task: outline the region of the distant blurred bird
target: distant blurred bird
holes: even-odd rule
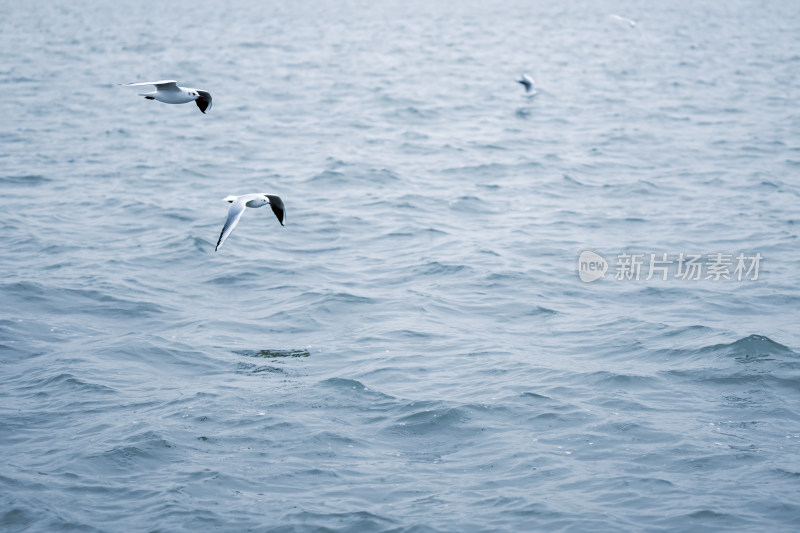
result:
[[[519,80],[516,81],[524,86],[526,92],[530,92],[534,87],[535,83],[533,79],[524,73]]]
[[[256,208],[269,204],[280,223],[283,227],[286,217],[284,203],[279,196],[260,193],[255,193],[238,196],[228,196],[223,200],[231,203],[228,213],[227,218],[219,237],[215,250],[216,252],[236,226],[247,207]]]
[[[610,17],[621,22],[623,22],[627,24],[632,28],[636,28],[637,25],[635,21],[631,19],[615,14],[611,14]]]
[[[123,84],[126,86],[137,86],[154,85],[156,90],[150,93],[138,94],[150,100],[156,100],[164,103],[173,104],[181,104],[194,101],[203,114],[211,107],[212,101],[212,97],[208,92],[192,88],[179,87],[176,81],[172,80],[163,80],[159,81]]]

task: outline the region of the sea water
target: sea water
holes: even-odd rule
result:
[[[561,531],[796,531],[800,522],[800,357],[798,251],[800,183],[800,5],[792,2],[526,2],[268,1],[33,1],[0,4],[0,421],[0,529],[4,531],[341,531],[380,532]],[[282,228],[268,208],[249,209],[219,252],[213,250],[227,214],[226,196],[254,192],[280,195],[288,212]],[[212,93],[212,109],[147,101],[123,83],[164,79]],[[515,81],[525,72],[537,81],[531,94]]]

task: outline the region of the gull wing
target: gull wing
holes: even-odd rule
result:
[[[177,81],[173,80],[159,80],[161,81],[146,82],[142,82],[125,84],[125,86],[135,86],[154,85],[158,90],[165,91],[177,91],[178,89]]]
[[[221,233],[217,244],[215,248],[215,252],[219,248],[237,225],[246,208],[246,202],[241,197],[232,203],[229,209],[227,219]]]
[[[203,114],[205,114],[207,109],[211,107],[212,103],[212,99],[211,95],[207,91],[197,90],[197,92],[201,97],[194,101]]]
[[[279,196],[264,194],[269,199],[271,208],[273,212],[276,216],[283,227],[286,217],[285,207],[282,200]]]

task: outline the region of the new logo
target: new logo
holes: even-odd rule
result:
[[[592,251],[586,250],[580,253],[578,261],[578,271],[581,281],[589,283],[604,278],[608,268],[608,262],[602,256]]]

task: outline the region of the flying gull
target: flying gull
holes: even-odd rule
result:
[[[280,223],[283,227],[286,217],[284,204],[279,196],[261,193],[255,193],[238,196],[228,196],[223,200],[231,203],[227,218],[214,251],[217,251],[236,226],[247,207],[256,208],[269,204]]]
[[[516,81],[521,84],[525,87],[525,92],[529,92],[533,89],[535,84],[533,79],[529,76],[525,74],[523,74],[520,80]]]
[[[176,81],[172,80],[163,80],[159,81],[123,84],[126,86],[137,86],[154,85],[156,90],[149,93],[139,94],[150,100],[156,100],[164,103],[173,104],[181,104],[194,101],[197,105],[201,112],[205,114],[212,104],[212,97],[208,92],[192,88],[179,87]]]

